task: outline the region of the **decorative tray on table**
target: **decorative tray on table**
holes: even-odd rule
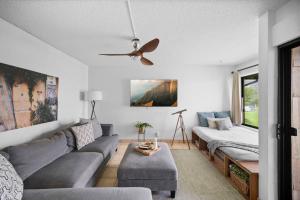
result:
[[[135,148],[136,151],[140,153],[141,153],[146,156],[150,156],[154,154],[160,150],[160,149],[159,145],[156,149],[154,143],[152,142],[145,142],[143,143],[137,144],[137,146]]]

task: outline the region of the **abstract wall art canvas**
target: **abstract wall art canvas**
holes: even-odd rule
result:
[[[177,80],[131,80],[131,97],[130,102],[131,106],[144,107],[177,107]]]
[[[58,92],[59,78],[40,73],[4,64],[0,63],[0,133],[9,130],[26,127],[34,125],[53,121],[57,120],[58,104]]]

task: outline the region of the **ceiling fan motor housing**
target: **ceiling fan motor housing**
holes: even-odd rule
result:
[[[140,40],[138,38],[134,38],[132,39],[133,47],[135,50],[136,51],[137,51],[140,45]]]

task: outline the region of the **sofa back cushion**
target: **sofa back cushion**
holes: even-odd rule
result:
[[[4,149],[9,155],[9,160],[12,164],[22,179],[24,180],[37,171],[50,163],[66,153],[68,148],[66,139],[65,135],[61,133],[58,133],[48,138],[44,138],[32,141],[28,143],[15,146],[11,146]]]
[[[71,152],[75,150],[76,150],[76,139],[71,129],[72,128],[68,128],[61,131],[64,135],[65,134],[67,140],[67,144],[68,148],[67,153]]]

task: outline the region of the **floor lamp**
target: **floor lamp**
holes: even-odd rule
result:
[[[97,118],[95,111],[95,109],[96,101],[100,101],[103,100],[103,95],[101,91],[89,91],[88,94],[88,99],[91,103],[92,107],[92,111],[90,119],[94,119]]]

